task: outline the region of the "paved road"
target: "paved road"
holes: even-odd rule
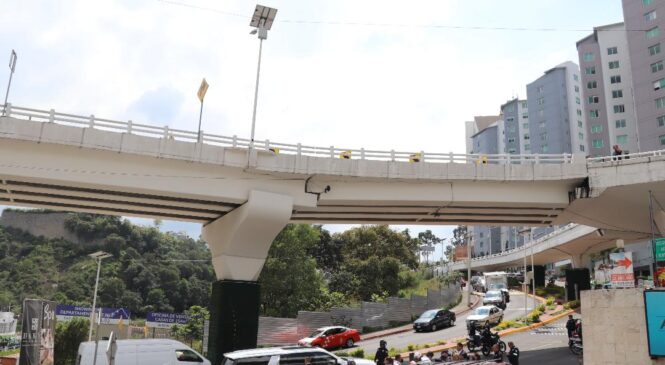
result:
[[[515,334],[502,339],[507,342],[512,340],[521,351],[520,360],[520,365],[577,365],[579,362],[576,356],[572,354],[568,348],[568,340],[565,325],[567,318],[566,318],[531,331]]]
[[[467,333],[465,319],[472,313],[467,313],[458,317],[455,326],[434,332],[416,333],[412,331],[407,332],[384,337],[388,344],[388,348],[406,349],[409,344],[425,344],[427,343],[434,344],[441,339],[445,341],[457,338],[465,337]],[[525,296],[517,292],[511,292],[511,301],[504,312],[504,320],[513,319],[524,315],[525,300]],[[380,338],[364,341],[358,343],[358,347],[364,349],[366,353],[372,353],[378,349]],[[527,299],[527,310],[532,311],[532,298]]]

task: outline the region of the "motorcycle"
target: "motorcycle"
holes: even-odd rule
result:
[[[572,353],[580,357],[583,353],[583,343],[582,339],[577,336],[574,336],[570,338],[569,343],[569,348]]]
[[[470,352],[474,352],[480,350],[484,356],[489,356],[493,346],[498,343],[500,353],[504,353],[506,349],[506,345],[505,342],[501,341],[498,333],[490,333],[489,334],[485,333],[482,335],[472,335],[467,336],[467,347]]]

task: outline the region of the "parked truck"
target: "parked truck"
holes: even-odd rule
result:
[[[508,274],[505,272],[490,272],[484,273],[485,283],[485,287],[486,291],[493,290],[500,290],[503,294],[505,298],[506,303],[510,302],[510,296],[508,286]]]

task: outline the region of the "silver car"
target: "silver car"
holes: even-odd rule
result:
[[[472,324],[476,327],[483,327],[488,324],[493,325],[499,324],[503,319],[503,311],[499,308],[493,305],[485,305],[487,306],[482,306],[476,309],[473,315],[468,316],[466,321],[468,329]]]

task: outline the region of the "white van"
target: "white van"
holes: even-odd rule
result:
[[[188,346],[178,341],[167,339],[138,339],[134,340],[116,340],[117,350],[115,360],[115,365],[169,365],[184,364],[193,365],[197,364],[206,365],[211,365],[210,361],[206,359]],[[95,341],[91,342],[82,342],[79,346],[76,365],[92,365],[94,356],[95,346]],[[108,340],[99,341],[96,365],[108,365],[108,361],[106,351],[108,344]]]

